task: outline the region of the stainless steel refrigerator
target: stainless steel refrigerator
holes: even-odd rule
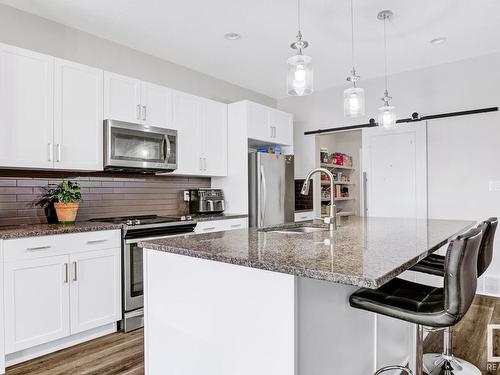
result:
[[[293,155],[279,155],[255,152],[249,154],[249,225],[252,227],[262,227],[290,222],[294,221],[295,188],[294,187],[294,160]]]

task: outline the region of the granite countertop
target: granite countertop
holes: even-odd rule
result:
[[[258,230],[251,228],[212,233],[167,238],[142,242],[139,245],[149,250],[154,250],[283,273],[343,284],[376,288],[391,280],[446,243],[452,238],[475,224],[471,221],[381,218],[368,218],[352,217],[349,221],[331,234],[328,229],[311,233],[293,233],[273,232],[273,230],[313,225],[324,228],[324,224],[296,223]]]
[[[32,237],[61,234],[85,232],[108,230],[121,229],[123,225],[115,224],[92,222],[78,222],[72,225],[52,224],[34,224],[5,226],[0,226],[0,239],[5,239],[3,240],[28,237]]]
[[[194,221],[198,222],[209,221],[222,220],[229,219],[246,218],[249,216],[246,214],[237,214],[224,213],[220,214],[199,214],[187,215],[187,217],[191,217]]]

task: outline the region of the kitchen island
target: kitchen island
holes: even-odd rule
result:
[[[384,365],[411,361],[412,327],[408,323],[349,308],[348,296],[360,286],[377,288],[400,274],[471,226],[474,222],[439,220],[378,218],[351,218],[347,224],[331,232],[321,224],[293,224],[257,230],[249,229],[155,240],[141,243],[145,250],[145,341],[147,374],[163,373],[185,375],[203,374],[224,375],[271,374],[276,375],[367,374]],[[303,232],[304,225],[310,228]]]

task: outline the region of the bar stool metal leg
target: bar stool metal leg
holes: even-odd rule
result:
[[[453,356],[452,348],[453,348],[453,327],[448,327],[443,332],[444,337],[443,344],[443,351],[441,354],[437,353],[426,353],[423,357],[425,369],[426,372],[431,375],[443,374],[450,375],[482,375],[481,370],[472,364],[462,359],[459,359]]]

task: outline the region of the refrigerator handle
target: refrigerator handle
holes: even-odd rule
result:
[[[266,208],[267,191],[265,175],[264,170],[264,168],[261,164],[260,168],[261,178],[262,192],[263,190],[262,199],[260,210],[260,228],[262,225],[263,227]]]

